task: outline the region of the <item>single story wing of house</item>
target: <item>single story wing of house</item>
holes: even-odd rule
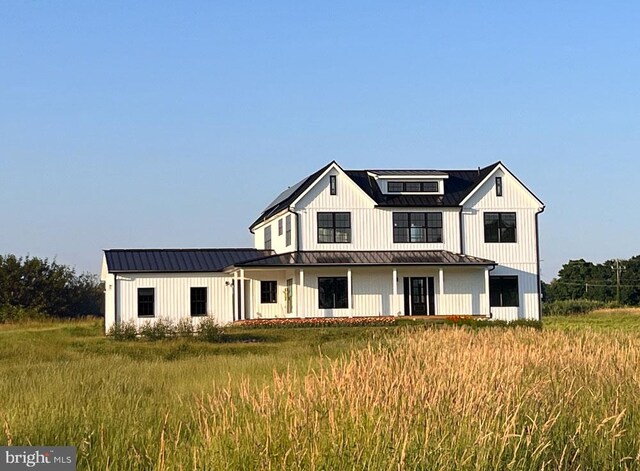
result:
[[[110,249],[104,251],[101,277],[105,284],[105,329],[116,323],[132,322],[138,325],[158,319],[172,320],[213,318],[221,324],[250,319],[326,317],[473,315],[505,320],[540,319],[540,285],[538,217],[546,207],[502,162],[472,170],[344,170],[335,160],[284,191],[270,203],[249,228],[254,237],[254,248],[166,249]]]

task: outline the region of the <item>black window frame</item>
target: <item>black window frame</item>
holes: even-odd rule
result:
[[[421,243],[438,244],[443,243],[443,212],[393,212],[392,220],[393,242],[398,243],[421,244]],[[403,222],[399,220],[406,216],[406,225],[397,225]],[[421,237],[414,237],[417,234],[424,234],[424,239]],[[422,225],[418,225],[421,218],[422,220]],[[404,237],[400,236],[404,233]]]
[[[277,303],[277,289],[278,289],[276,280],[261,280],[260,285],[260,304],[273,304]]]
[[[264,246],[265,250],[271,250],[272,248],[272,234],[271,223],[264,228]]]
[[[417,182],[413,181],[391,181],[387,182],[387,193],[439,193],[440,189],[440,184],[438,180],[428,180],[426,181],[421,181]],[[418,189],[409,189],[409,185],[419,185]]]
[[[207,303],[208,291],[207,287],[190,287],[190,311],[192,317],[201,317],[207,315]]]
[[[484,212],[484,239],[485,243],[517,243],[517,216],[516,212]],[[512,218],[513,224],[511,227],[506,220]],[[493,222],[489,220],[493,218]],[[508,235],[512,232],[512,236]]]
[[[349,298],[348,287],[348,281],[347,277],[318,277],[318,305],[319,309],[348,309]]]
[[[351,214],[350,212],[318,212],[316,220],[317,224],[317,244],[350,244],[352,239]],[[321,218],[331,215],[331,225],[321,225]],[[337,226],[338,218],[346,216],[348,225]],[[339,240],[338,234],[340,233],[346,235],[346,240]],[[326,232],[327,235],[330,235],[330,240],[328,240],[324,237],[323,230],[332,232]]]
[[[291,215],[287,215],[285,221],[285,240],[286,246],[287,246],[291,245],[292,239],[292,232]]]
[[[505,275],[503,276],[490,276],[489,282],[490,286],[489,292],[490,294],[490,307],[520,307],[519,279],[517,275]]]
[[[282,236],[283,234],[283,220],[281,217],[278,221],[278,236]]]
[[[502,177],[498,177],[500,176],[496,177],[495,178],[496,196],[498,197],[502,197],[503,195],[503,188]]]
[[[137,288],[137,313],[139,318],[151,318],[155,317],[155,288],[151,287]],[[149,297],[150,295],[150,299],[143,299],[143,297]],[[150,305],[150,314],[148,313],[149,309]],[[144,314],[143,311],[147,311]]]
[[[329,176],[330,184],[330,195],[337,195],[337,179],[336,175],[331,175]]]

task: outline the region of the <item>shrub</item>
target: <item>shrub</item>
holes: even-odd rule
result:
[[[520,319],[512,321],[494,320],[479,318],[475,318],[467,316],[448,316],[445,320],[446,325],[447,324],[458,326],[469,326],[474,328],[495,327],[509,328],[518,327],[524,327],[538,329],[538,330],[542,329],[542,323],[539,321],[524,319]]]
[[[176,324],[175,328],[175,332],[177,336],[184,337],[192,337],[194,333],[194,327],[191,318],[183,318]]]
[[[141,327],[139,331],[140,335],[148,340],[161,340],[174,335],[175,333],[175,328],[172,323],[167,320],[159,319],[154,322],[147,322]]]
[[[116,323],[112,325],[110,329],[108,330],[107,335],[115,339],[120,341],[129,340],[135,340],[137,337],[137,329],[135,325],[132,321],[121,323]]]
[[[580,300],[560,300],[543,304],[543,315],[569,315],[584,314],[595,310],[607,308],[617,308],[621,306],[614,302],[606,302],[582,299]]]
[[[210,342],[219,342],[223,340],[223,328],[212,318],[208,317],[201,320],[197,328],[198,338],[205,341]]]

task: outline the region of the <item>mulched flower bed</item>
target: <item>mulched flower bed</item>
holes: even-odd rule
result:
[[[389,316],[382,317],[378,316],[376,317],[363,317],[341,318],[321,317],[323,318],[287,318],[242,320],[234,322],[233,326],[250,327],[314,327],[337,326],[377,326],[394,325],[397,318]]]

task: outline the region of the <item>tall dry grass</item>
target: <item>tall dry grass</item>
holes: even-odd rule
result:
[[[390,343],[353,352],[350,356],[302,376],[291,373],[275,375],[273,386],[257,389],[247,380],[239,387],[224,387],[196,400],[193,417],[202,447],[191,449],[196,467],[215,468],[233,467],[275,469],[635,469],[640,465],[640,337],[623,334],[540,332],[527,329],[471,331],[451,328],[401,334]]]

